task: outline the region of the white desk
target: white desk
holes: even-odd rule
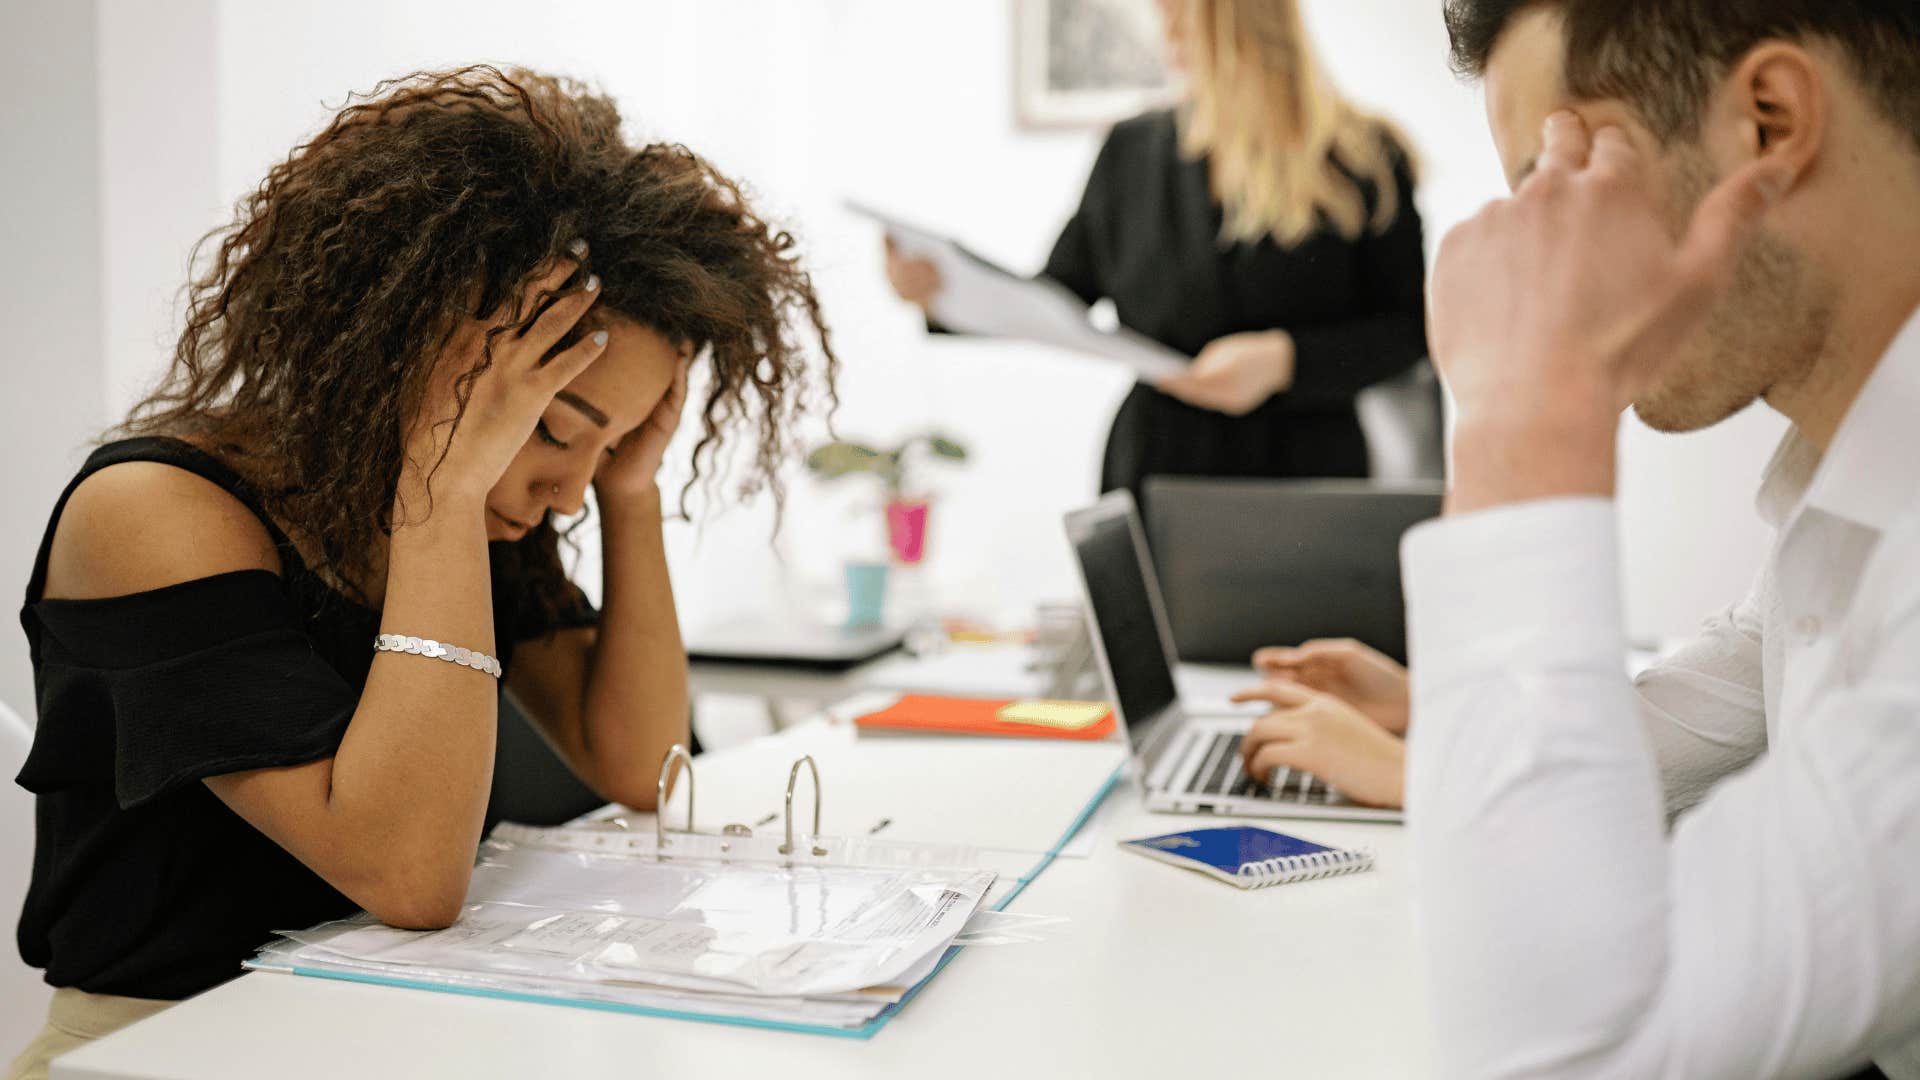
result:
[[[1058,860],[1011,906],[1013,911],[1070,916],[1070,921],[1046,942],[967,949],[870,1042],[267,974],[246,975],[53,1063],[54,1080],[300,1080],[342,1077],[758,1077],[775,1078],[1048,1076],[1155,1077],[1252,1069],[1315,1077],[1416,1077],[1426,1074],[1430,1033],[1416,949],[1403,832],[1396,826],[1299,821],[1270,823],[1327,843],[1372,846],[1379,856],[1373,872],[1246,892],[1121,851],[1113,841],[1206,823],[1198,818],[1148,814],[1126,782],[1087,826],[1098,833],[1091,858]],[[839,690],[851,674],[821,679],[807,690]],[[1213,697],[1221,688],[1194,684],[1190,696]]]
[[[1184,1076],[1256,1070],[1315,1077],[1417,1077],[1425,1074],[1429,1031],[1415,949],[1402,833],[1394,826],[1300,822],[1297,831],[1334,843],[1370,843],[1380,855],[1375,871],[1248,893],[1120,851],[1112,842],[1195,821],[1147,814],[1131,786],[1117,790],[1092,826],[1103,833],[1090,859],[1059,859],[1011,908],[1072,918],[1051,941],[967,950],[870,1042],[361,985],[279,974],[249,974],[55,1062],[53,1080],[300,1080],[343,1077],[476,1078],[706,1077],[978,1079],[981,1075],[1137,1077]]]

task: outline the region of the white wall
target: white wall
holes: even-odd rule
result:
[[[223,207],[244,189],[220,187],[215,176],[218,110],[215,90],[216,10],[215,0],[169,0],[164,5],[132,0],[101,0],[100,135],[106,358],[105,382],[108,416],[117,421],[143,396],[163,370],[177,337],[179,298],[188,276],[189,255],[196,240],[223,217]]]
[[[809,252],[845,365],[840,433],[885,439],[935,424],[960,436],[978,456],[966,469],[938,473],[931,569],[911,589],[987,616],[1015,616],[1039,597],[1072,595],[1072,575],[1058,535],[1058,514],[1091,498],[1107,421],[1127,385],[1113,374],[1038,348],[927,337],[882,281],[874,231],[839,206],[850,195],[951,231],[988,256],[1018,267],[1037,267],[1077,196],[1098,140],[1097,132],[1022,131],[1013,124],[1011,2],[912,0],[570,2],[541,19],[504,0],[343,0],[323,6],[199,0],[213,7],[212,28],[187,20],[201,44],[177,41],[138,62],[174,71],[174,56],[200,56],[211,42],[213,165],[209,200],[204,141],[122,138],[107,147],[137,147],[141,171],[117,170],[109,182],[108,219],[115,227],[109,306],[115,393],[139,385],[139,350],[170,337],[171,325],[155,298],[176,288],[196,207],[227,205],[354,90],[407,70],[481,60],[516,62],[586,77],[616,96],[637,136],[681,139],[752,183],[766,209],[794,227]],[[1778,422],[1758,416],[1693,440],[1661,440],[1630,423],[1623,447],[1629,623],[1638,637],[1677,633],[1743,586],[1764,545],[1748,494]],[[1445,36],[1431,0],[1307,0],[1308,16],[1327,62],[1348,93],[1400,120],[1423,153],[1429,244],[1502,186],[1476,94],[1445,69]],[[878,525],[860,508],[873,497],[857,488],[819,489],[796,472],[787,524],[768,559],[769,507],[753,505],[671,528],[670,547],[683,614],[693,623],[784,604],[829,608],[841,558],[875,548]],[[189,73],[170,122],[204,135],[204,77]],[[130,99],[107,115],[107,131],[149,131],[156,102]],[[102,0],[107,20],[139,20],[138,5]]]
[[[1647,641],[1691,632],[1707,613],[1729,606],[1743,594],[1765,556],[1770,537],[1753,504],[1762,471],[1787,426],[1781,417],[1760,403],[1709,431],[1682,436],[1662,435],[1630,418],[1622,428],[1619,505],[1629,633]]]
[[[0,702],[31,719],[33,712],[32,682],[25,648],[13,619],[49,509],[103,415],[100,292],[101,254],[97,207],[99,163],[95,138],[97,26],[91,6],[54,0],[10,0],[0,8],[0,186],[0,325],[8,329],[7,357],[0,367],[0,504],[8,509],[0,524],[0,593],[10,626],[0,650]],[[0,1058],[16,1053],[43,1024],[50,991],[19,959],[8,933],[0,947]],[[31,800],[12,786],[12,768],[0,775],[8,789],[0,798],[0,925],[9,929],[22,901],[31,849]],[[17,767],[13,753],[0,753]]]
[[[31,718],[33,710],[32,682],[24,643],[14,618],[50,508],[105,416],[102,376],[101,230],[99,226],[96,70],[97,25],[91,5],[51,0],[11,0],[0,8],[0,156],[0,249],[0,324],[9,332],[0,403],[0,487],[8,513],[0,521],[0,601],[12,629],[0,630],[0,700]]]

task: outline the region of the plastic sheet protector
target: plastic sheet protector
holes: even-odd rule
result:
[[[685,807],[684,828],[672,830],[655,814],[644,831],[620,815],[551,830],[503,823],[482,844],[459,920],[441,931],[407,931],[384,926],[367,913],[305,929],[284,930],[247,965],[250,969],[829,1034],[870,1037],[963,947],[1031,943],[1047,918],[999,912],[1053,859],[1108,792],[1114,777],[1085,789],[1083,810],[1040,856],[913,840],[822,833],[822,771],[810,754],[791,760],[780,828],[758,832],[734,820],[718,831],[697,830],[693,760],[678,746],[661,765],[660,804]],[[812,800],[796,799],[810,776]]]
[[[687,1002],[690,994],[711,995],[731,1013],[844,1023],[868,1020],[926,976],[976,913],[996,875],[988,870],[737,863],[574,850],[527,842],[543,832],[506,827],[484,843],[460,920],[444,931],[394,930],[363,916],[290,932],[258,959],[262,966],[318,967],[483,988],[576,990],[610,1001]]]

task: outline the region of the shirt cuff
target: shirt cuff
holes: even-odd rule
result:
[[[1425,523],[1410,531],[1402,543],[1402,566],[1407,606],[1409,659],[1416,688],[1455,682],[1493,670],[1581,667],[1596,661],[1617,667],[1624,648],[1613,502],[1589,496],[1531,501]]]

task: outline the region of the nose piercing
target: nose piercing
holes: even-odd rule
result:
[[[557,495],[561,494],[561,486],[556,483],[551,486],[552,494]]]

